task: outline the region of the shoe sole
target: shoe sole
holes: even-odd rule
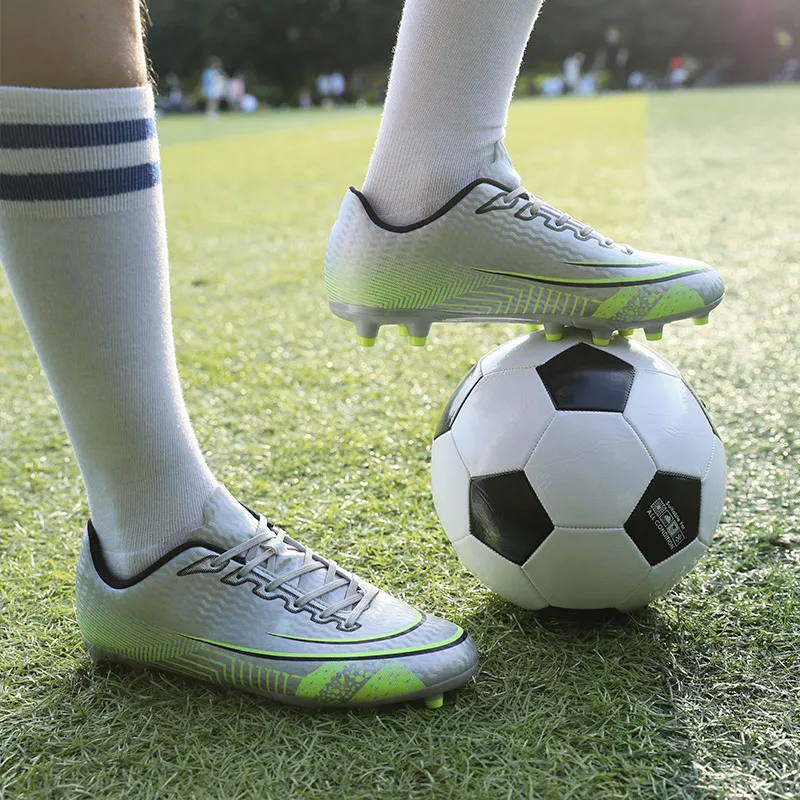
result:
[[[691,318],[697,326],[709,323],[709,314],[723,301],[724,295],[707,305],[646,322],[623,322],[565,315],[515,316],[469,316],[441,311],[430,312],[417,310],[372,308],[330,301],[329,306],[333,314],[355,325],[358,345],[369,347],[374,345],[381,327],[388,325],[398,326],[400,336],[408,338],[410,345],[420,347],[426,345],[432,324],[444,322],[451,323],[524,323],[529,331],[545,329],[546,340],[555,342],[563,338],[564,329],[568,327],[586,330],[591,333],[593,343],[598,346],[608,345],[615,333],[625,336],[631,336],[636,328],[643,329],[648,342],[661,340],[665,324]]]
[[[423,701],[428,708],[435,709],[442,707],[444,694],[459,688],[468,683],[477,671],[479,665],[476,663],[466,671],[443,682],[409,693],[366,701],[324,704],[292,695],[281,694],[267,691],[256,686],[243,686],[226,683],[222,681],[204,681],[209,684],[234,689],[270,699],[279,703],[310,709],[322,710],[351,709],[362,709],[401,704],[416,701]],[[113,663],[140,669],[176,674],[197,680],[197,676],[175,667],[137,661],[114,652],[103,649],[84,639],[84,645],[89,656],[96,663]]]

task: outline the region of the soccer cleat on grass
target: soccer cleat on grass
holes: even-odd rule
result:
[[[638,251],[615,242],[556,209],[518,185],[518,179],[503,148],[498,145],[495,162],[486,166],[483,177],[469,184],[436,213],[414,225],[396,226],[382,222],[364,195],[352,188],[346,194],[329,240],[325,268],[326,290],[332,313],[355,324],[358,338],[373,342],[381,325],[394,324],[408,331],[411,344],[424,343],[433,322],[517,322],[545,326],[548,340],[558,341],[565,326],[588,329],[599,343],[610,340],[614,332],[644,328],[650,338],[668,322],[692,317],[701,325],[723,298],[724,286],[717,272],[701,261]]]
[[[373,706],[420,699],[433,708],[440,707],[443,694],[466,683],[477,669],[477,653],[471,638],[458,626],[419,611],[368,584],[289,538],[282,530],[238,504],[223,486],[207,502],[204,525],[190,535],[188,542],[157,561],[151,568],[128,580],[115,577],[104,562],[100,540],[90,522],[85,532],[77,572],[77,613],[80,630],[92,658],[170,671],[244,690],[287,703],[321,708]]]

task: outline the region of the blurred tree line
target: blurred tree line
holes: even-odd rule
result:
[[[209,55],[219,55],[228,71],[242,69],[287,98],[300,87],[312,87],[315,74],[339,71],[348,76],[371,73],[382,81],[387,73],[403,0],[149,0],[150,18],[149,48],[155,71],[162,76],[171,71],[189,79],[198,74]],[[629,68],[662,72],[670,56],[690,55],[708,65],[723,58],[731,61],[733,80],[766,80],[777,56],[776,29],[791,33],[795,56],[800,42],[800,0],[550,0],[544,6],[523,70],[559,70],[563,58],[574,51],[584,52],[590,64],[602,44],[603,30],[611,23],[619,27],[630,53]]]

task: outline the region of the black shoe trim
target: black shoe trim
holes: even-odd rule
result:
[[[115,589],[126,589],[140,582],[159,569],[171,560],[186,550],[199,547],[220,554],[226,551],[218,547],[201,541],[189,541],[171,550],[156,561],[149,567],[129,578],[122,578],[116,575],[109,567],[104,557],[100,540],[93,523],[90,519],[87,524],[87,532],[89,540],[90,552],[95,570],[103,582]],[[243,563],[243,559],[234,559]]]
[[[475,271],[507,278],[516,279],[535,283],[568,287],[589,288],[617,288],[660,283],[676,280],[709,271],[708,267],[693,269],[688,269],[684,272],[677,273],[664,276],[657,276],[650,278],[637,279],[636,281],[586,282],[565,281],[551,278],[518,274],[511,275],[506,272],[480,268],[473,268]]]
[[[381,219],[362,192],[351,186],[349,190],[358,197],[371,221],[377,226],[390,232],[399,233],[407,233],[422,228],[444,215],[455,206],[475,188],[482,184],[489,184],[508,193],[513,189],[492,179],[479,178],[469,184],[457,193],[454,197],[438,210],[426,218],[418,222],[407,225],[399,226],[389,224]]]
[[[357,654],[327,655],[316,658],[292,656],[272,655],[254,653],[248,650],[226,645],[225,646],[203,640],[199,640],[204,644],[215,647],[226,652],[233,652],[248,657],[277,661],[316,662],[370,660],[388,658],[386,654]],[[468,634],[465,630],[458,639],[447,644],[432,648],[416,650],[412,649],[407,652],[392,654],[391,659],[396,660],[411,656],[437,652],[449,649],[462,643],[468,638]],[[199,641],[192,637],[183,637],[195,641]]]
[[[218,547],[198,540],[189,541],[171,550],[146,569],[129,578],[122,578],[114,574],[108,565],[103,554],[101,542],[91,519],[87,522],[87,530],[93,564],[98,575],[105,583],[115,589],[123,589],[131,587],[162,567],[176,556],[188,549],[199,547],[220,554],[226,551]],[[240,503],[244,509],[257,520],[260,515],[245,505]],[[232,559],[241,563],[245,563],[242,557]]]
[[[419,611],[421,617],[418,622],[406,629],[399,632],[384,636],[377,636],[364,639],[361,639],[360,644],[366,644],[379,641],[386,641],[406,635],[416,630],[427,621],[427,615]],[[270,635],[285,641],[302,641],[308,644],[317,644],[326,646],[351,645],[352,643],[345,640],[338,641],[336,640],[314,641],[301,639],[295,639],[290,636],[282,636],[278,634],[267,632]]]

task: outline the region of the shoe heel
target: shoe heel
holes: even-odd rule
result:
[[[112,662],[117,660],[113,654],[95,645],[84,638],[83,641],[85,648],[89,656],[94,663]]]

